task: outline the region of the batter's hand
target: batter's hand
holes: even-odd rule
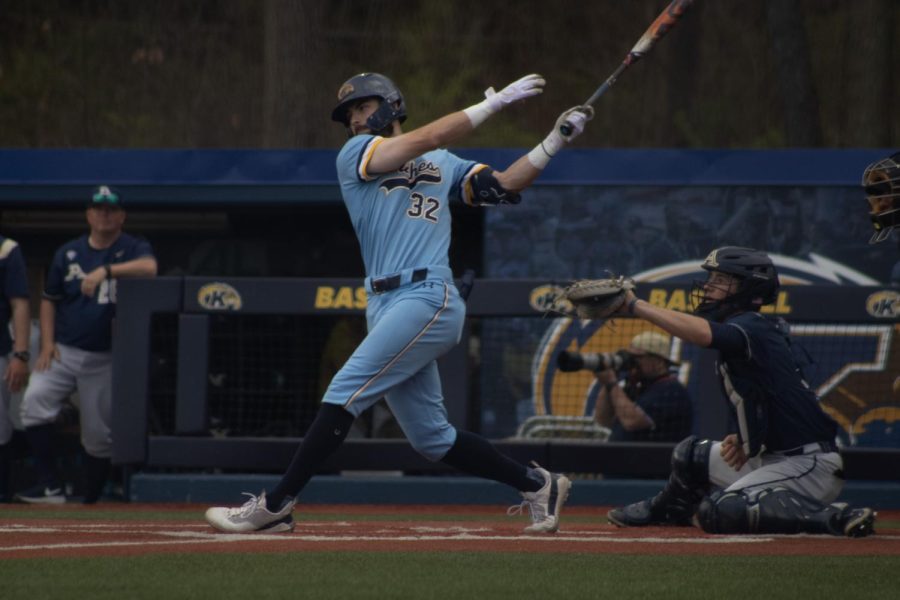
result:
[[[567,143],[571,142],[583,132],[587,122],[594,118],[594,108],[588,105],[582,106],[575,106],[562,113],[557,120],[555,124],[555,128],[558,132],[563,124],[568,124],[570,132],[567,136],[560,133],[560,137]]]
[[[463,111],[469,119],[473,127],[477,127],[492,115],[501,110],[507,105],[542,93],[545,81],[540,75],[532,74],[521,78],[502,89],[498,94],[492,86],[485,91],[486,99],[475,105],[468,107]]]
[[[34,371],[37,372],[45,371],[49,369],[53,360],[59,360],[60,357],[58,348],[55,343],[51,346],[46,348],[42,347],[39,355],[35,363]]]
[[[740,470],[744,465],[748,459],[736,434],[730,434],[723,439],[721,446],[720,454],[724,461],[736,471]]]
[[[564,111],[557,119],[552,130],[543,141],[540,146],[547,158],[542,161],[544,163],[557,154],[562,147],[571,142],[584,131],[586,122],[592,119],[594,114],[593,108],[589,106],[577,106]],[[568,124],[571,132],[567,135],[563,135],[560,128],[564,124]],[[532,161],[539,169],[544,167]]]
[[[81,290],[82,294],[89,297],[93,297],[98,287],[106,277],[106,272],[105,268],[101,266],[93,270],[85,276],[81,283]]]
[[[9,390],[14,393],[20,391],[27,381],[29,372],[27,362],[14,358],[10,358],[4,374],[4,380]]]
[[[485,91],[485,95],[492,112],[498,112],[507,105],[542,93],[546,81],[539,75],[534,74],[530,74],[508,85],[497,94],[492,86]]]

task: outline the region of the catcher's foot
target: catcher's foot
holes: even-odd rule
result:
[[[650,500],[644,500],[626,506],[610,510],[607,514],[607,518],[610,523],[620,527],[641,527],[656,524],[657,519],[654,519],[650,509]]]
[[[607,514],[608,522],[620,527],[638,527],[658,525],[677,526],[691,526],[690,521],[682,518],[671,517],[665,514],[660,515],[653,509],[651,500],[647,499],[622,507],[610,510]]]
[[[843,524],[843,534],[848,537],[865,537],[874,533],[874,524],[877,514],[870,508],[860,508],[849,511]]]

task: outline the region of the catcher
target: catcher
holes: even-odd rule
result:
[[[637,298],[628,279],[583,282],[569,289],[568,300],[580,314],[604,317],[627,314],[646,320],[690,343],[718,350],[718,374],[734,417],[735,429],[720,442],[689,436],[677,444],[672,454],[672,472],[664,488],[654,497],[608,512],[608,521],[622,527],[696,524],[708,533],[821,534],[860,537],[872,534],[876,514],[869,508],[857,508],[834,502],[843,488],[842,459],[835,444],[837,425],[820,407],[818,399],[805,382],[799,366],[804,362],[795,357],[786,322],[761,316],[759,308],[774,301],[779,284],[775,265],[766,253],[748,248],[724,247],[713,250],[701,265],[709,273],[705,282],[695,282],[692,293],[694,316],[658,307]],[[585,296],[586,289],[603,292],[590,297]]]

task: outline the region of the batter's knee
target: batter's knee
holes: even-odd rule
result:
[[[687,487],[694,488],[705,486],[709,483],[709,457],[712,441],[691,435],[680,442],[674,448],[671,460],[672,473]]]
[[[429,461],[434,462],[441,461],[453,445],[456,437],[456,433],[454,428],[448,424],[444,427],[437,429],[426,431],[407,433],[407,437],[415,450]]]

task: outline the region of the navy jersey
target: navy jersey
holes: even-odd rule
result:
[[[49,270],[43,297],[55,303],[55,341],[90,351],[108,351],[111,347],[111,323],[115,313],[116,291],[116,279],[105,279],[97,288],[92,298],[82,294],[80,286],[86,274],[103,265],[126,262],[139,258],[153,255],[151,247],[146,240],[123,233],[109,248],[95,249],[90,246],[86,235],[66,243],[57,250]]]
[[[339,152],[336,165],[343,198],[359,241],[367,276],[378,276],[395,273],[408,268],[434,266],[449,266],[448,254],[451,229],[451,216],[448,202],[453,198],[462,198],[462,189],[468,179],[483,166],[460,158],[445,150],[430,151],[407,163],[397,171],[381,174],[368,174],[368,164],[382,137],[362,134],[352,137]]]
[[[755,312],[746,312],[727,318],[721,326],[714,327],[713,346],[720,351],[718,369],[723,388],[733,410],[744,447],[749,456],[755,456],[764,448],[769,451],[783,451],[815,442],[833,442],[837,433],[837,423],[821,409],[818,398],[805,381],[783,320],[769,319]]]
[[[13,240],[0,236],[0,287],[0,339],[0,355],[7,355],[12,350],[12,341],[8,325],[12,313],[9,298],[29,298],[26,269],[21,250],[17,243]]]
[[[690,435],[692,427],[692,408],[688,392],[675,376],[670,374],[649,382],[641,382],[640,386],[626,387],[625,393],[631,398],[636,399],[637,404],[655,425],[649,429],[630,431],[625,430],[620,421],[616,419],[611,429],[609,441],[642,441],[677,442]]]

